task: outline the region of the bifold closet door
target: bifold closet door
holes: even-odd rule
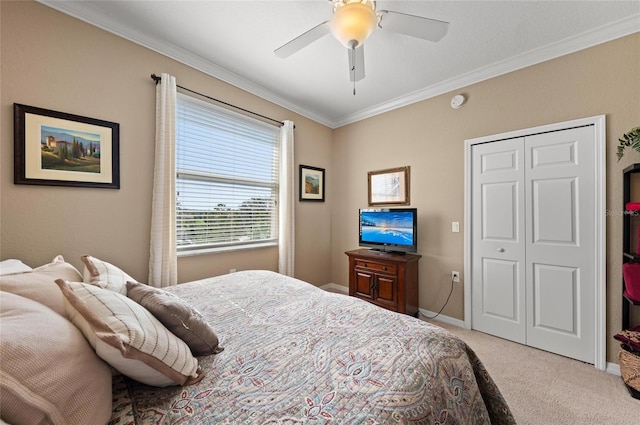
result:
[[[528,345],[594,364],[595,354],[594,350],[595,273],[596,256],[595,241],[595,141],[593,126],[589,126],[529,136],[525,140],[526,157],[525,180],[528,193],[526,197],[526,269],[527,339]]]
[[[473,146],[472,161],[472,253],[472,318],[473,328],[504,338],[521,343],[526,343],[525,262],[525,232],[524,147],[524,138],[519,138],[477,145]]]
[[[595,139],[592,126],[582,127],[475,145],[472,154],[472,327],[484,332],[587,362],[594,363],[595,259]]]

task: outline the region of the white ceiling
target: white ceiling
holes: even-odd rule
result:
[[[427,17],[450,22],[448,34],[439,42],[435,43],[377,29],[365,43],[365,79],[356,83],[357,95],[353,95],[353,83],[349,82],[347,50],[329,34],[286,59],[277,58],[273,50],[330,17],[333,6],[326,0],[278,1],[117,1],[38,0],[42,3],[154,50],[333,128],[469,85],[502,74],[636,32],[640,31],[640,1],[382,1],[377,1],[377,8]],[[149,73],[162,73],[163,69],[150,69]],[[177,82],[188,87],[188,80]]]

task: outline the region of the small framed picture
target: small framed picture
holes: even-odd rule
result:
[[[325,198],[325,169],[303,165],[299,165],[299,201],[317,201],[324,202]]]
[[[119,171],[119,124],[92,118],[75,115],[14,103],[14,184],[22,184],[120,189]]]
[[[410,180],[409,178],[410,166],[368,172],[368,203],[370,206],[381,205],[410,205]]]

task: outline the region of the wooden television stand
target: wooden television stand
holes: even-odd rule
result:
[[[418,262],[422,255],[383,252],[366,249],[358,249],[344,253],[349,256],[349,295],[362,299],[389,310],[418,317]]]

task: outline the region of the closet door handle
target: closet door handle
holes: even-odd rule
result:
[[[503,252],[506,250],[503,248],[497,248],[497,252]]]

